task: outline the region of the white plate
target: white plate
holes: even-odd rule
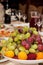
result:
[[[18,24],[11,24],[15,27],[20,26],[24,26],[22,27],[26,26],[30,27],[30,24],[28,23],[22,23]]]
[[[4,57],[1,61],[0,59],[0,62],[4,62],[8,60],[8,59]]]
[[[5,56],[5,58],[6,58],[11,61],[14,62],[25,64],[34,64],[43,63],[43,59],[41,60],[21,60],[9,58]]]
[[[42,36],[43,36],[43,32],[38,31],[40,32],[38,33]]]
[[[11,21],[16,21],[18,19],[15,18],[11,18]]]

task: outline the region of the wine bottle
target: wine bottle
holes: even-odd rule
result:
[[[3,23],[8,24],[12,23],[11,22],[11,17],[8,12],[9,8],[9,5],[8,0],[6,0],[5,11],[5,22]]]

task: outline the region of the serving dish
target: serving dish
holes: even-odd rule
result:
[[[8,59],[4,57],[0,60],[0,63],[7,61],[8,61]]]
[[[14,59],[4,56],[6,58],[14,63],[17,62],[15,63],[25,64],[23,65],[28,64],[28,65],[33,64],[31,65],[35,64],[33,65],[37,64],[36,65],[39,63],[43,63],[43,59],[41,60],[22,60]]]
[[[6,49],[2,51],[6,51],[4,53],[4,57],[13,62],[16,62],[24,64],[35,64],[42,63],[43,61],[43,47],[42,40],[36,29],[37,28],[30,28],[26,26],[22,28],[15,29],[14,32],[11,32],[11,36],[6,40],[2,40],[3,47]]]

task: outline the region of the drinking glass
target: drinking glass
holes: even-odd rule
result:
[[[22,13],[20,9],[19,11],[16,12],[16,16],[20,19],[18,20],[20,21],[22,17]]]
[[[40,32],[40,27],[42,24],[42,23],[39,18],[39,21],[37,23],[38,28],[38,32]]]
[[[31,27],[35,27],[37,23],[37,21],[40,17],[39,13],[36,11],[31,11],[30,14],[31,14],[31,18],[30,25]]]
[[[23,17],[24,23],[27,17],[26,14],[23,14]]]
[[[43,15],[41,15],[41,17],[42,27],[43,29]]]

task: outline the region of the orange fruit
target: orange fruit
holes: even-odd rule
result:
[[[21,51],[21,52],[18,53],[18,59],[25,60],[27,59],[27,55],[26,52]]]
[[[43,52],[38,52],[37,55],[36,59],[38,60],[43,59]]]
[[[10,58],[14,57],[14,52],[12,51],[6,51],[5,54],[5,56],[10,57]]]

